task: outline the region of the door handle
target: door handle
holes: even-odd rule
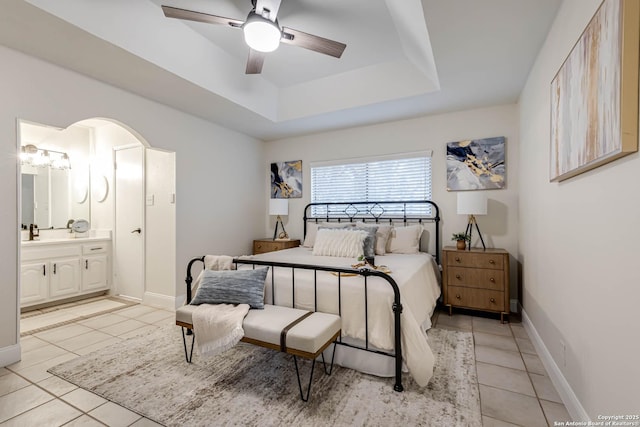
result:
[[[140,226],[139,228],[132,230],[131,233],[136,233],[140,234],[142,230],[141,230]]]

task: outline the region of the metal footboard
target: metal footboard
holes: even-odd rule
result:
[[[272,303],[275,303],[275,284],[274,267],[283,268],[290,268],[292,272],[292,301],[295,301],[295,270],[309,270],[314,271],[314,311],[318,311],[317,302],[317,271],[336,273],[338,282],[338,314],[342,315],[341,296],[342,274],[364,276],[365,318],[365,347],[343,342],[341,336],[336,340],[337,344],[395,358],[395,378],[394,391],[403,392],[402,376],[401,316],[402,307],[399,287],[393,278],[387,274],[382,272],[365,268],[359,269],[334,267],[303,264],[264,261],[251,259],[236,258],[232,261],[237,264],[243,264],[255,266],[266,266],[271,267]],[[369,343],[368,304],[367,281],[369,276],[376,276],[385,280],[393,291],[394,297],[392,307],[394,319],[394,348],[393,352],[388,352],[370,348]],[[198,261],[204,262],[204,256],[192,259],[188,264],[186,280],[187,290],[187,303],[191,302],[191,286],[193,279],[191,269],[194,263]]]

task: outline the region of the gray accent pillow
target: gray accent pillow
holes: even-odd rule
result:
[[[264,309],[264,284],[268,268],[255,268],[257,269],[237,270],[222,270],[218,271],[210,270],[204,270],[201,281],[195,296],[190,303],[191,305],[210,304],[248,304],[251,308],[258,309]]]
[[[356,226],[355,228],[359,230],[363,230],[368,233],[364,241],[363,246],[364,257],[375,257],[376,239],[376,233],[378,229],[378,226]]]

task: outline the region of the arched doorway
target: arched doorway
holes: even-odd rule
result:
[[[173,309],[174,289],[175,235],[175,154],[155,149],[140,135],[123,124],[112,120],[99,118],[80,121],[63,130],[20,120],[19,147],[30,144],[51,150],[67,153],[71,163],[68,180],[65,185],[68,193],[64,198],[52,193],[48,200],[66,200],[66,207],[49,207],[51,211],[62,212],[59,216],[64,219],[41,226],[41,239],[47,239],[46,235],[67,237],[65,228],[72,220],[87,219],[91,225],[90,233],[107,231],[113,239],[109,261],[109,290],[111,294],[132,297],[144,303]],[[123,200],[118,202],[118,191],[122,184],[118,185],[116,153],[125,151],[127,147],[136,147],[141,156],[139,160],[138,183],[140,190],[135,203],[139,205],[141,216],[139,237],[138,274],[134,280],[124,279],[127,274],[123,261],[131,258],[130,254],[122,253],[122,248],[131,248],[124,238],[118,238],[118,215],[129,215]],[[53,299],[49,297],[44,303],[51,304],[65,299]],[[24,191],[19,183],[18,194],[25,195]],[[25,225],[22,214],[20,226]],[[158,242],[162,242],[162,247],[158,251]],[[69,296],[78,296],[72,291]],[[21,211],[25,210],[23,202]],[[148,246],[154,249],[147,251]]]

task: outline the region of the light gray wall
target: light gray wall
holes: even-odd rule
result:
[[[114,119],[137,131],[153,147],[176,152],[177,204],[176,295],[184,293],[184,269],[189,258],[207,253],[241,254],[250,252],[252,239],[262,234],[266,214],[264,200],[264,149],[260,141],[172,109],[4,47],[0,47],[0,92],[2,96],[0,107],[0,191],[3,203],[0,213],[0,337],[0,361],[4,350],[17,344],[17,223],[17,141],[16,120],[20,118],[35,122],[65,127],[83,119],[101,117]]]
[[[478,222],[488,247],[503,247],[515,256],[517,248],[517,222],[518,156],[519,150],[517,105],[501,106],[438,115],[322,133],[268,142],[266,146],[265,185],[264,201],[268,203],[269,163],[278,161],[303,160],[303,197],[299,199],[290,199],[288,216],[285,220],[285,227],[292,238],[302,238],[303,232],[302,218],[304,207],[310,200],[310,162],[317,161],[429,150],[433,151],[432,167],[433,199],[441,208],[443,245],[452,245],[451,233],[465,231],[467,217],[456,213],[457,193],[446,191],[446,142],[498,136],[506,136],[506,161],[507,177],[505,189],[487,191],[489,202],[487,216],[478,216]],[[275,220],[267,216],[264,231],[265,236],[272,236]],[[516,299],[516,269],[514,264],[512,268],[511,297]],[[482,246],[478,240],[474,245]]]
[[[575,393],[575,416],[587,416],[596,422],[598,415],[637,414],[640,407],[640,396],[637,386],[640,382],[640,334],[638,330],[638,303],[640,299],[640,251],[637,246],[640,239],[640,156],[636,153],[561,183],[549,183],[550,85],[552,79],[600,4],[601,0],[564,0],[554,24],[531,72],[520,100],[520,212],[518,257],[523,267],[524,309],[568,385],[566,391]]]

